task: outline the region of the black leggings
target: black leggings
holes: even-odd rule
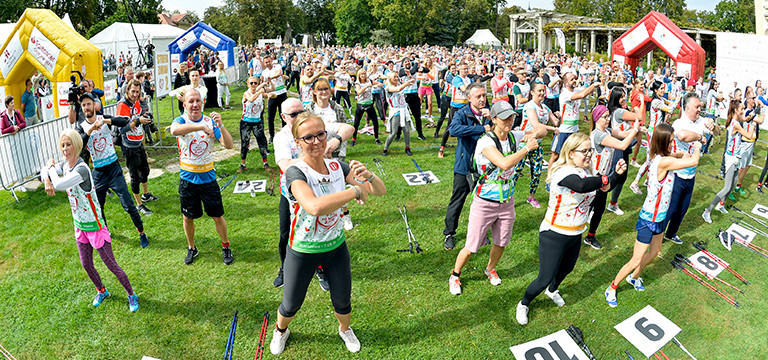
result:
[[[455,113],[455,112],[459,110],[460,109],[451,106],[450,109],[448,120],[446,126],[446,128],[443,135],[441,143],[441,147],[445,147],[450,136],[449,128]],[[438,122],[438,130],[440,126]]]
[[[573,269],[578,259],[581,246],[581,234],[577,235],[564,235],[550,230],[546,230],[539,233],[539,272],[538,276],[527,288],[521,301],[522,305],[528,306],[532,300],[548,287],[550,292],[557,290],[559,286],[564,279]]]
[[[609,171],[614,173],[616,165],[620,159],[624,159],[625,163],[629,166],[629,157],[632,152],[632,148],[637,140],[633,140],[633,144],[631,144],[625,151],[619,150],[615,150],[610,167]],[[625,183],[628,175],[628,171],[626,171],[622,174],[618,175],[618,178],[611,195],[611,203],[617,203],[621,193],[623,186]]]
[[[295,82],[296,86],[298,92],[299,91],[300,75],[301,74],[297,71],[291,71],[289,80],[286,89],[290,89],[290,88]]]
[[[442,95],[439,102],[440,113],[440,117],[437,124],[435,131],[435,136],[439,136],[439,131],[445,118],[447,115],[450,108],[450,97]]]
[[[253,134],[256,138],[262,159],[267,159],[268,154],[267,141],[264,132],[264,128],[263,121],[257,122],[251,122],[241,121],[240,124],[241,148],[241,160],[246,160],[249,151],[251,134]]]
[[[590,211],[592,211],[588,234],[595,234],[600,224],[603,215],[606,209],[606,203],[608,194],[616,185],[613,183],[607,193],[601,190],[597,190],[596,195],[590,205]]]
[[[415,126],[418,136],[423,137],[422,127],[421,110],[421,102],[416,92],[411,94],[405,94],[405,100],[410,109],[412,115],[415,120]]]
[[[379,130],[379,123],[373,105],[363,105],[357,104],[356,107],[354,125],[355,130],[352,139],[356,141],[358,130],[363,114],[367,114],[369,120],[373,122],[374,137],[378,140]]]
[[[306,296],[307,289],[318,267],[322,266],[329,284],[331,300],[335,312],[341,315],[345,315],[351,313],[351,276],[350,257],[346,243],[342,243],[338,248],[328,252],[313,254],[300,253],[288,248],[284,265],[284,281],[283,300],[279,307],[280,314],[285,317],[293,317],[301,307]]]
[[[287,98],[287,94],[283,93],[274,98],[268,100],[268,127],[270,136],[270,140],[274,138],[275,131],[274,128],[274,122],[275,114],[281,114],[281,105]],[[282,121],[282,126],[286,125]]]
[[[385,96],[383,92],[379,92],[381,93],[373,93],[374,106],[375,106],[377,113],[378,111],[379,118],[382,122],[386,121],[386,112],[385,114],[387,104],[385,98]]]
[[[278,209],[279,217],[279,225],[280,237],[278,246],[281,263],[281,267],[283,266],[286,256],[286,251],[290,234],[290,224],[291,222],[289,201],[285,197],[281,195]]]
[[[349,108],[351,107],[351,103],[349,93],[348,91],[338,90],[337,90],[334,96],[334,101],[338,104],[343,106],[346,104],[345,108]],[[344,101],[344,103],[341,102],[342,98]]]

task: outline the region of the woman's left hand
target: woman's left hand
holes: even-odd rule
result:
[[[627,170],[627,163],[623,160],[625,159],[620,159],[617,163],[615,169],[617,174],[621,175],[622,174]]]
[[[357,179],[363,178],[364,179],[368,179],[375,175],[371,171],[367,169],[363,163],[356,160],[351,160],[349,164],[351,170],[356,178]],[[358,180],[359,183],[363,181]]]

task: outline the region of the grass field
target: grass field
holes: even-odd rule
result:
[[[603,291],[630,256],[635,237],[634,226],[643,197],[624,189],[620,204],[626,215],[619,217],[607,211],[597,235],[605,247],[600,251],[584,246],[577,266],[560,288],[567,305],[559,309],[543,295],[531,303],[530,324],[522,327],[515,322],[515,306],[538,271],[538,228],[545,211],[525,204],[530,172],[524,171],[517,188],[517,219],[512,240],[497,268],[503,284],[491,287],[483,273],[490,249],[484,246],[463,271],[463,295],[451,296],[446,281],[465,237],[470,199],[465,205],[457,235],[457,250],[445,251],[442,247],[443,220],[452,185],[453,148],[446,151],[446,159],[437,159],[437,150],[419,148],[438,145],[440,140],[412,141],[414,157],[423,169],[435,172],[441,182],[424,186],[407,186],[400,173],[416,172],[410,158],[404,155],[402,142],[395,143],[385,159],[369,135],[360,135],[359,144],[348,151],[348,158],[360,160],[375,169],[372,159],[379,156],[386,171],[387,196],[372,199],[366,206],[350,205],[355,228],[346,235],[352,259],[352,325],[363,346],[359,354],[349,354],[339,337],[329,298],[313,280],[304,306],[291,326],[292,335],[282,356],[288,359],[490,359],[511,358],[510,347],[574,325],[582,328],[586,341],[598,359],[626,359],[625,348],[639,360],[642,355],[612,327],[649,304],[684,329],[677,337],[699,359],[768,359],[768,339],[766,290],[768,261],[737,246],[729,253],[714,240],[717,229],[729,227],[729,216],[713,212],[713,224],[705,224],[700,215],[723,183],[699,174],[691,207],[679,233],[685,245],[663,244],[662,258],[650,264],[643,275],[647,291],[638,293],[623,283],[618,291],[619,307],[611,310],[605,302]],[[213,359],[222,356],[234,310],[240,313],[233,358],[246,359],[253,357],[264,310],[272,314],[269,339],[282,292],[271,285],[279,266],[277,197],[232,194],[232,185],[222,194],[235,262],[228,267],[222,263],[220,245],[211,219],[197,220],[197,244],[201,254],[190,267],[183,264],[186,248],[177,192],[178,174],[170,172],[150,181],[150,190],[161,199],[148,205],[156,214],[143,217],[151,245],[140,249],[136,232],[114,196],[107,199],[106,207],[116,256],[140,298],[141,310],[129,314],[126,294],[116,279],[96,257],[96,266],[112,296],[96,309],[90,305],[96,291],[80,265],[73,236],[71,215],[63,192],[49,198],[41,188],[21,195],[18,203],[7,192],[0,193],[4,221],[0,225],[0,342],[19,359],[139,359],[144,355],[165,359]],[[668,264],[676,253],[694,254],[693,241],[709,241],[709,248],[752,282],[737,298],[742,307],[738,310]],[[407,246],[405,228],[395,204],[406,204],[412,229],[425,251],[419,255],[395,252]],[[738,207],[750,210],[755,203],[768,203],[754,188],[760,169],[752,169],[746,179],[748,196],[737,196]],[[260,168],[258,156],[251,153],[248,169],[237,180],[267,179],[269,174]],[[175,149],[148,150],[157,167],[174,162]],[[224,112],[225,125],[238,140],[239,110]],[[720,154],[703,157],[701,170],[717,175]],[[218,171],[234,174],[240,159],[236,157],[215,164]],[[662,349],[674,360],[688,357],[671,343]],[[166,100],[158,117],[163,127],[170,123],[169,106]],[[541,184],[536,198],[545,206],[548,195]],[[766,147],[759,143],[756,164],[761,166]],[[233,90],[233,103],[237,103],[242,89]],[[735,284],[735,277],[724,272],[722,278]],[[713,148],[721,153],[722,143]],[[551,137],[543,145],[548,149]]]

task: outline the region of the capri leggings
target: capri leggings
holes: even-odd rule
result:
[[[391,144],[394,140],[397,133],[404,130],[404,135],[405,147],[408,148],[410,147],[410,137],[411,127],[410,118],[404,108],[399,114],[391,117],[389,121],[390,121],[390,132],[385,142],[385,150],[388,150]],[[400,116],[405,116],[406,118],[404,127],[400,125]]]
[[[517,183],[518,178],[524,167],[527,160],[529,162],[531,170],[531,178],[529,190],[530,194],[535,194],[540,180],[543,163],[543,153],[540,147],[526,154],[524,160],[519,162],[516,166],[515,173],[513,177],[514,184]]]
[[[532,300],[548,287],[550,292],[556,291],[563,280],[574,268],[578,258],[581,246],[581,234],[577,235],[565,235],[550,230],[540,232],[539,237],[539,272],[538,276],[527,288],[521,301],[522,305],[528,306]]]
[[[346,243],[342,243],[338,248],[328,252],[313,254],[300,253],[291,249],[287,250],[284,266],[284,281],[283,300],[279,307],[280,314],[285,317],[293,317],[301,307],[304,301],[308,287],[318,267],[323,266],[330,288],[331,301],[335,312],[341,315],[345,315],[351,313],[351,276],[350,257]]]
[[[725,199],[726,196],[732,191],[736,184],[739,172],[737,166],[739,162],[731,161],[732,162],[727,168],[724,175],[724,179],[725,181],[724,186],[716,195],[706,210],[711,212],[712,209]]]
[[[105,242],[103,246],[97,250],[103,262],[106,266],[117,278],[129,295],[134,294],[128,278],[124,271],[118,265],[114,257],[111,245],[109,242]],[[93,261],[93,248],[90,243],[85,243],[77,242],[78,250],[82,266],[97,289],[103,289],[104,286],[97,270],[95,269]]]
[[[606,202],[608,194],[613,188],[615,185],[612,184],[610,189],[606,192],[601,190],[597,190],[596,195],[590,205],[590,209],[592,212],[592,214],[589,227],[588,234],[592,235],[596,234],[596,232],[600,224],[603,215],[606,209]]]

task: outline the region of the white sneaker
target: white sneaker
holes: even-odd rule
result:
[[[563,298],[559,295],[559,290],[557,290],[553,292],[549,292],[548,288],[546,288],[545,291],[545,295],[551,299],[558,307],[561,307],[565,305],[565,302]]]
[[[634,193],[638,195],[642,195],[642,191],[638,183],[636,182],[632,182],[630,186],[630,188]]]
[[[487,276],[491,284],[492,285],[497,286],[501,284],[501,280],[497,273],[496,269],[490,270],[489,272],[486,268],[486,270],[484,270],[485,275]]]
[[[610,203],[607,207],[607,210],[612,212],[619,216],[624,215],[624,212],[619,208],[618,204],[614,205],[610,205]]]
[[[617,307],[618,304],[616,295],[616,291],[615,289],[611,289],[610,285],[605,291],[605,295],[606,299],[608,305],[613,308]]]
[[[723,205],[721,201],[715,208],[717,210],[724,214],[727,214],[728,212],[728,211]]]
[[[705,210],[702,215],[704,221],[711,224],[712,222],[711,218],[711,214],[710,211]]]
[[[345,230],[348,231],[352,230],[354,226],[352,221],[350,215],[347,214],[342,217],[342,220],[344,227]]]
[[[523,305],[520,301],[517,305],[516,312],[516,318],[517,322],[521,325],[526,325],[528,322],[528,314],[529,310],[528,306]]]
[[[273,355],[278,355],[282,353],[285,347],[286,342],[290,335],[290,329],[286,329],[284,333],[279,332],[276,328],[273,331],[273,337],[270,343],[270,350]]]
[[[630,160],[630,165],[634,167],[639,168],[641,167],[641,163],[640,165],[636,160],[632,160],[631,162]]]
[[[351,328],[350,326],[346,332],[342,332],[339,326],[339,334],[345,344],[347,348],[350,352],[355,353],[359,351],[361,347],[361,345],[358,339]]]
[[[449,279],[449,289],[451,294],[456,295],[460,295],[462,290],[461,289],[461,285],[459,277],[454,275],[451,275]]]

